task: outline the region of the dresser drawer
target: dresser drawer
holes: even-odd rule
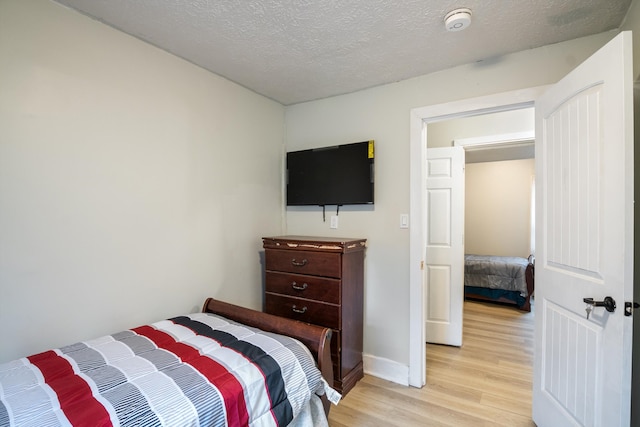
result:
[[[326,253],[307,251],[285,250],[265,250],[266,266],[266,270],[297,273],[298,274],[314,275],[338,278],[341,278],[341,254],[337,253]]]
[[[322,277],[266,271],[266,291],[274,293],[315,300],[328,303],[336,304],[340,304],[340,279],[335,279]]]
[[[340,325],[339,306],[298,298],[286,296],[265,292],[265,311],[268,313],[330,328],[340,329]]]

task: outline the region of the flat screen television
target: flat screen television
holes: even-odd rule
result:
[[[286,154],[287,182],[286,190],[288,206],[329,205],[374,204],[374,141],[360,142],[328,147],[289,152]]]

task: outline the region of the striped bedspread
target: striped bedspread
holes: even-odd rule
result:
[[[0,365],[0,426],[215,426],[286,426],[308,403],[312,394],[331,391],[323,380],[309,351],[298,341],[279,335],[259,331],[210,314],[198,313],[170,319],[31,356]]]

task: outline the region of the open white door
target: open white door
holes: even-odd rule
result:
[[[538,426],[630,426],[632,319],[625,316],[624,302],[633,300],[633,184],[632,63],[631,34],[627,32],[619,35],[544,94],[536,103],[536,179],[539,183],[536,217],[540,219],[536,233],[536,305],[533,419]],[[603,307],[595,307],[588,318],[584,298],[603,301],[610,296],[617,304],[615,311],[609,312]]]
[[[424,271],[426,287],[425,296],[425,334],[426,342],[458,346],[462,345],[463,292],[464,256],[464,150],[461,146],[427,149],[427,173],[426,266]]]

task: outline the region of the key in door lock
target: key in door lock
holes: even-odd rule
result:
[[[589,319],[589,315],[593,308],[598,307],[604,307],[608,312],[613,313],[616,308],[616,302],[612,297],[608,296],[602,301],[596,301],[592,298],[583,298],[583,302],[587,303],[586,313],[587,311],[587,319]]]

